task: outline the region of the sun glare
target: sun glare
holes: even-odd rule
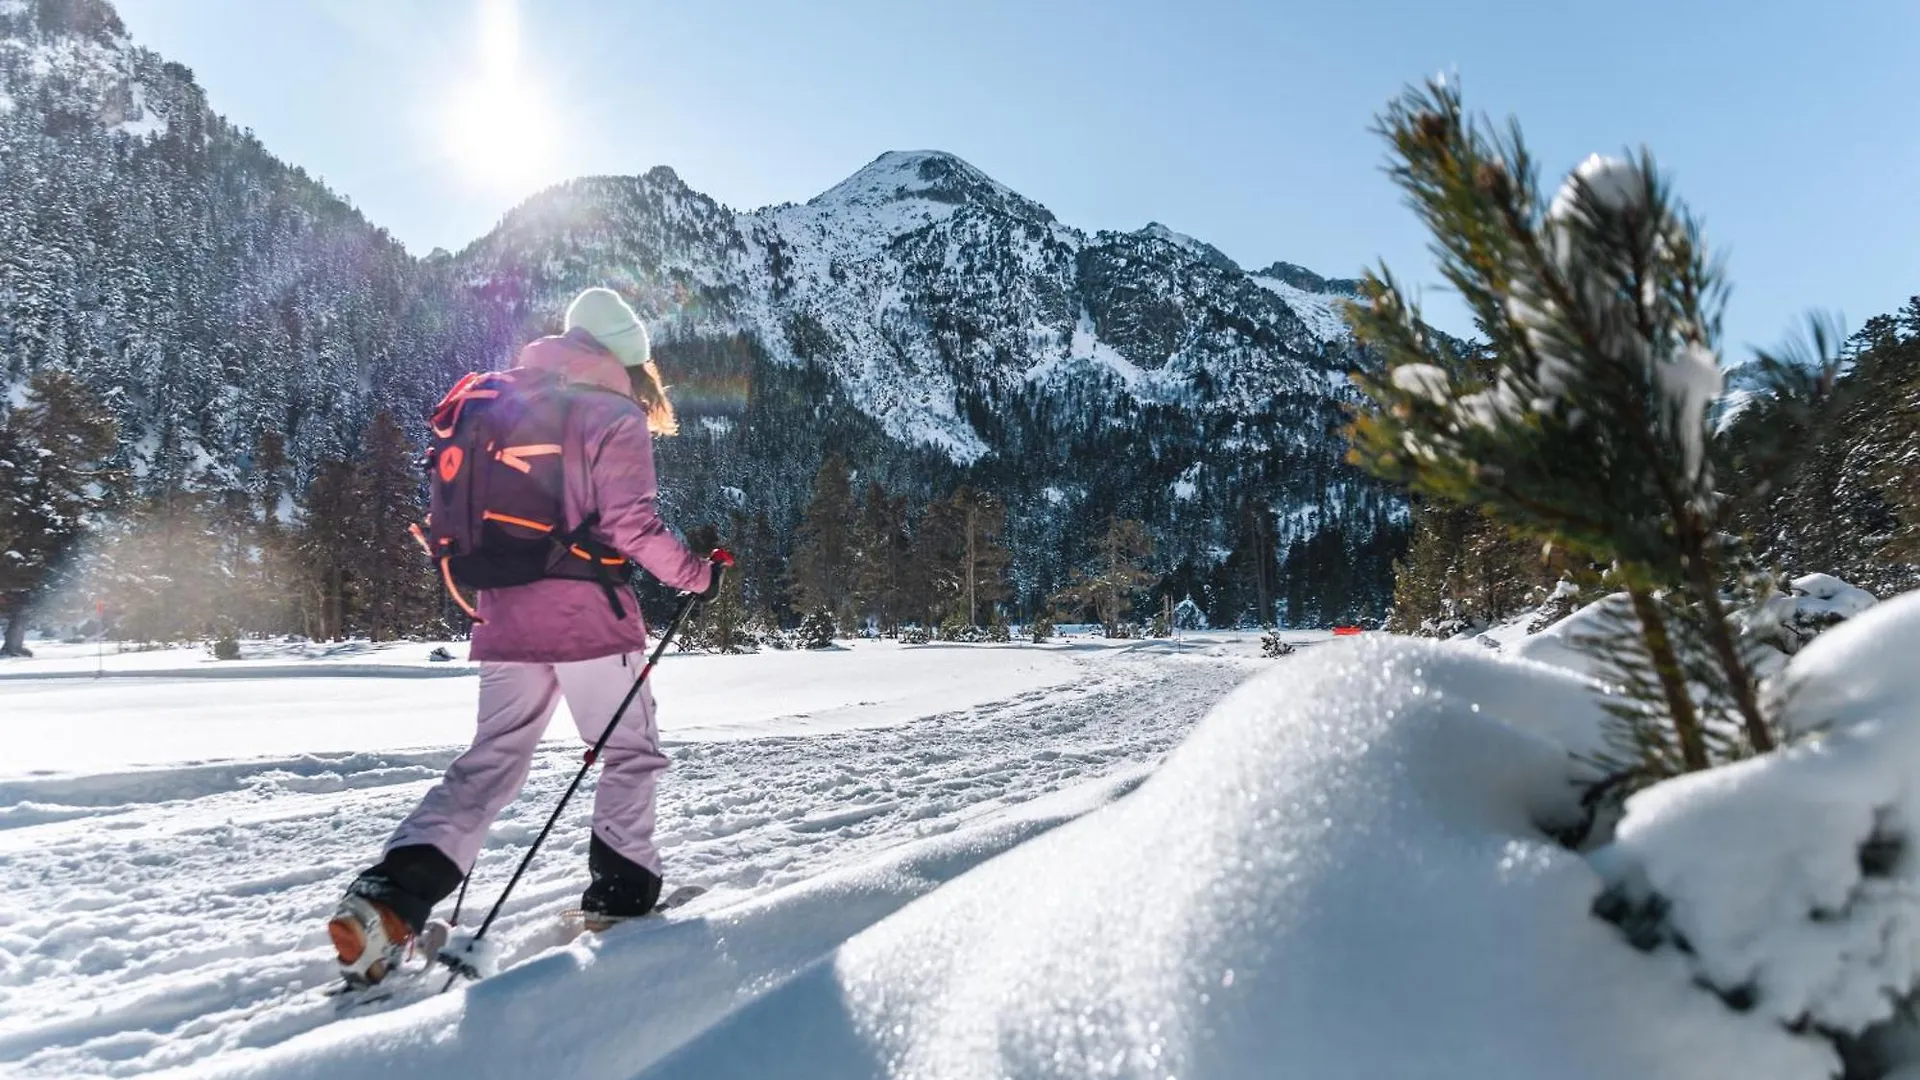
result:
[[[524,74],[521,64],[520,22],[517,0],[479,0],[473,73],[455,84],[444,105],[438,122],[447,155],[464,180],[483,187],[519,191],[538,183],[551,169],[550,155],[554,147],[554,115],[541,95],[541,88]]]
[[[481,0],[479,15],[479,57],[483,68],[490,73],[510,73],[517,67],[519,50],[519,14],[516,0]]]

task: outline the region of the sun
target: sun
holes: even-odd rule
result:
[[[479,6],[476,62],[471,76],[455,84],[444,101],[436,122],[445,153],[463,180],[484,188],[521,192],[547,178],[555,145],[555,113],[545,100],[538,85],[523,75],[520,62],[520,32],[517,0],[482,0]]]
[[[549,165],[549,154],[552,148],[551,113],[534,89],[518,79],[485,79],[465,86],[456,93],[441,123],[446,152],[463,177],[482,186],[519,188],[539,181]]]

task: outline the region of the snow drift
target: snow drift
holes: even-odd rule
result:
[[[1752,652],[1761,676],[1774,676],[1784,669],[1788,660],[1822,632],[1875,606],[1874,595],[1828,574],[1808,574],[1792,580],[1782,592],[1735,616],[1748,640],[1761,647]],[[1534,660],[1605,680],[1612,678],[1607,664],[1589,646],[1594,641],[1639,632],[1639,625],[1625,593],[1616,593],[1580,608],[1534,634],[1512,637],[1494,631],[1487,639],[1514,656]],[[1515,622],[1523,624],[1531,615]]]
[[[1688,975],[1771,1022],[1856,1035],[1892,1016],[1920,985],[1920,863],[1911,852],[1911,838],[1920,832],[1920,606],[1919,592],[1868,610],[1807,645],[1770,689],[1788,729],[1821,734],[1775,754],[1668,781],[1630,799],[1614,844],[1595,855],[1612,886],[1602,907],[1644,947],[1684,958]]]
[[[1122,802],[1033,840],[903,909],[643,1074],[649,1077],[1343,1076],[1749,1078],[1826,1076],[1832,1057],[1826,1044],[1734,1010],[1692,986],[1679,955],[1637,953],[1589,911],[1602,883],[1586,861],[1547,838],[1582,821],[1570,751],[1591,750],[1602,717],[1589,683],[1577,675],[1455,644],[1374,639],[1319,647],[1280,664],[1230,696],[1140,790]]]

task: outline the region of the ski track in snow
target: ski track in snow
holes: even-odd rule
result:
[[[269,1046],[332,1021],[340,1014],[318,991],[334,980],[323,924],[347,880],[376,855],[391,829],[459,750],[324,755],[0,784],[0,1074],[24,1076],[125,1075],[205,1062],[229,1051]],[[673,765],[661,790],[661,836],[670,884],[697,882],[712,890],[693,907],[713,911],[922,837],[951,831],[1004,807],[1157,760],[1258,663],[1213,649],[1144,643],[1082,652],[1083,680],[881,729],[710,742],[667,740]],[[557,916],[583,888],[591,796],[581,792],[491,932],[508,966],[561,943]],[[496,822],[476,870],[466,922],[479,920],[579,765],[578,748],[543,745],[523,794]]]

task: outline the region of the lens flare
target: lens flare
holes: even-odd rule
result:
[[[690,418],[711,417],[734,419],[744,415],[748,405],[750,390],[750,378],[747,374],[721,375],[688,372],[677,376],[669,369],[666,373],[671,399],[682,416]]]

